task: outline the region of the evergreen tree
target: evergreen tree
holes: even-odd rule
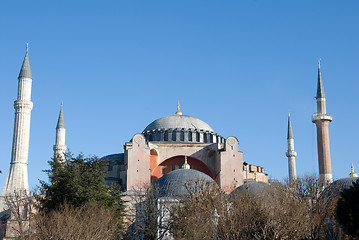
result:
[[[341,193],[341,197],[338,201],[336,209],[336,217],[338,221],[342,226],[346,233],[350,235],[355,239],[359,239],[359,180],[353,183],[353,186],[345,190]]]
[[[51,211],[60,209],[64,203],[69,204],[76,208],[85,206],[89,204],[93,205],[97,205],[105,208],[110,209],[116,213],[119,219],[119,224],[122,224],[121,217],[124,210],[124,206],[119,188],[111,187],[106,186],[104,178],[106,173],[105,169],[106,165],[106,161],[100,160],[96,156],[89,157],[85,157],[81,154],[74,158],[71,153],[67,153],[64,161],[58,158],[49,161],[50,169],[45,171],[48,175],[50,182],[40,181],[41,186],[40,187],[41,196],[39,199],[39,209],[47,213]]]

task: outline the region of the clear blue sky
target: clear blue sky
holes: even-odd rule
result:
[[[205,121],[218,133],[225,137],[236,136],[240,142],[239,149],[244,152],[244,161],[264,167],[270,178],[284,179],[287,175],[286,140],[288,110],[291,112],[297,158],[297,171],[299,175],[318,173],[315,126],[311,121],[311,115],[316,111],[315,100],[317,77],[317,60],[322,57],[322,73],[327,102],[327,112],[333,114],[333,122],[329,125],[333,176],[337,179],[349,175],[351,160],[359,172],[359,158],[357,154],[359,130],[357,122],[359,118],[358,107],[359,70],[358,66],[359,46],[359,4],[357,0],[347,1],[229,0],[225,1],[199,0],[192,1],[164,0],[142,1],[119,1],[0,1],[0,157],[2,174],[0,178],[1,190],[8,172],[10,160],[14,117],[13,101],[17,99],[17,78],[25,52],[25,44],[29,43],[29,53],[33,79],[32,100],[34,104],[31,122],[29,165],[29,179],[31,189],[38,184],[38,179],[47,179],[42,170],[47,169],[55,138],[55,129],[61,101],[63,101],[67,133],[66,143],[72,152],[102,156],[113,153],[123,152],[123,144],[157,118],[175,113],[178,98],[181,103],[182,112]]]

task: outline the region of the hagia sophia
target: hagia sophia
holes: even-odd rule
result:
[[[108,185],[120,183],[123,190],[134,190],[139,187],[151,184],[170,172],[181,168],[184,164],[186,158],[191,169],[204,173],[214,180],[220,186],[223,191],[228,192],[243,184],[245,179],[250,179],[264,182],[268,182],[268,176],[264,171],[263,167],[246,164],[243,164],[243,153],[238,150],[238,140],[232,136],[225,138],[214,131],[208,124],[201,120],[191,116],[183,115],[178,104],[176,113],[172,115],[166,116],[158,119],[149,124],[142,132],[134,135],[131,142],[124,143],[124,153],[109,155],[102,158],[108,160],[108,172],[105,179]]]
[[[246,162],[243,158],[243,154],[239,149],[238,139],[234,136],[223,137],[205,122],[197,118],[183,114],[178,103],[176,112],[172,115],[160,117],[147,125],[141,133],[134,133],[132,138],[129,142],[125,142],[123,151],[102,157],[102,159],[107,160],[107,173],[105,179],[107,185],[115,184],[120,186],[124,193],[139,189],[157,182],[170,186],[175,182],[179,183],[194,177],[214,181],[225,193],[230,193],[235,189],[245,184],[256,182],[269,183],[268,175],[262,166],[256,166]],[[32,106],[31,97],[32,77],[27,46],[25,57],[18,78],[18,92],[17,99],[14,104],[15,112],[15,121],[13,142],[9,173],[1,196],[5,196],[18,190],[23,190],[29,192],[27,167],[28,159],[30,124]],[[317,136],[319,175],[324,186],[330,185],[333,181],[332,176],[329,137],[329,124],[332,120],[332,116],[326,113],[326,100],[319,62],[318,67],[318,78],[316,99],[317,103],[317,112],[312,115],[312,122],[317,126]],[[56,141],[53,148],[54,156],[62,157],[67,148],[65,144],[66,131],[63,107],[62,104],[56,128]],[[290,181],[295,180],[296,176],[294,140],[292,124],[288,115],[288,132],[287,136],[288,150],[285,154],[288,159],[288,177]],[[347,188],[357,178],[352,165],[352,171],[348,180],[336,180],[343,182],[342,186]],[[2,205],[1,210],[6,209]]]

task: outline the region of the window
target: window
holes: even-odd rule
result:
[[[174,164],[172,164],[171,167],[171,171],[175,170],[176,169],[176,165]]]
[[[161,174],[166,174],[166,167],[163,166],[161,169]]]
[[[184,132],[182,130],[180,133],[180,141],[184,141]]]
[[[108,165],[108,171],[112,171],[113,170],[113,166],[111,162],[109,162]]]

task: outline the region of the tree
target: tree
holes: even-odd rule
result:
[[[349,189],[345,189],[340,195],[341,195],[337,203],[336,212],[336,218],[341,225],[345,232],[354,238],[359,240],[359,200],[358,202],[359,196],[359,180],[357,180]]]
[[[214,231],[214,225],[212,220],[214,208],[219,213],[218,233],[218,239],[299,239],[314,240],[325,239],[328,232],[326,223],[328,219],[333,213],[331,205],[321,202],[319,198],[321,189],[318,179],[314,176],[312,177],[306,176],[299,179],[296,186],[268,185],[267,191],[251,192],[234,192],[229,196],[208,185],[202,186],[181,199],[179,204],[173,206],[171,210],[171,232],[175,239],[213,239]],[[339,232],[334,232],[334,239],[344,239]],[[337,226],[331,218],[333,230],[338,231]],[[201,227],[197,227],[200,222]]]
[[[56,209],[47,213],[45,212],[40,212],[33,217],[33,227],[35,231],[35,235],[37,240],[60,239],[75,239],[82,240],[80,239],[103,240],[110,240],[117,239],[118,230],[116,224],[112,224],[116,221],[116,214],[111,211],[100,206],[99,205],[89,204],[79,207],[75,207],[66,203]]]
[[[33,199],[33,197],[29,196],[26,190],[19,190],[7,195],[2,196],[2,200],[6,209],[1,217],[2,224],[1,229],[1,237],[7,238],[24,239],[29,239],[32,233],[32,230],[30,226],[31,215],[31,210]]]
[[[126,234],[126,239],[136,239],[157,240],[166,239],[166,235],[168,228],[168,222],[165,212],[167,212],[167,207],[159,202],[158,195],[159,189],[152,185],[148,186],[144,186],[139,190],[135,190],[131,191],[131,193],[127,195],[128,201],[127,208],[127,212],[129,216],[135,216],[126,219],[128,227]]]
[[[124,210],[124,206],[119,189],[115,187],[109,187],[105,185],[105,170],[106,162],[94,156],[89,157],[85,157],[81,154],[74,158],[71,153],[67,153],[64,160],[55,157],[52,161],[49,161],[50,169],[46,171],[49,178],[49,183],[44,181],[40,181],[40,197],[38,197],[39,205],[39,210],[45,213],[62,209],[64,204],[68,204],[76,208],[88,206],[88,204],[95,205],[108,209],[109,209],[115,213],[118,219],[118,226],[122,227],[122,215]]]
[[[175,239],[200,239],[209,240],[214,238],[215,226],[213,219],[213,213],[215,208],[219,215],[219,225],[222,226],[223,219],[223,214],[227,211],[228,199],[225,193],[223,193],[215,183],[204,182],[199,180],[196,180],[192,182],[188,182],[185,186],[187,190],[187,195],[179,196],[177,204],[172,204],[169,209],[170,216],[169,227],[172,234]],[[217,239],[223,239],[220,233],[220,237]],[[219,228],[219,233],[223,229]]]

